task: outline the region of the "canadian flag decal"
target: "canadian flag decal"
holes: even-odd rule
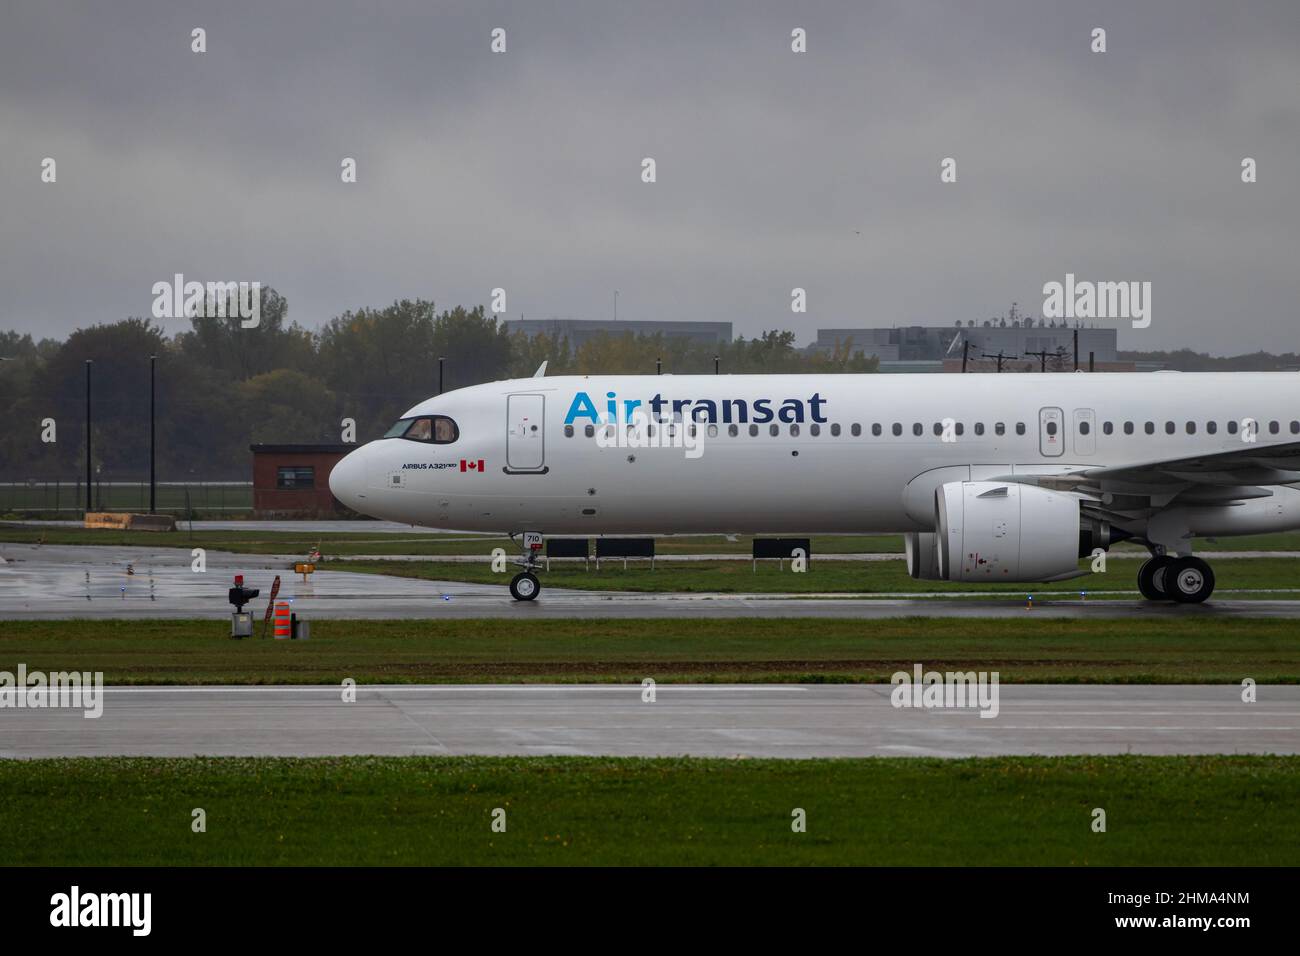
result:
[[[460,459],[460,472],[475,471],[484,472],[484,459],[472,460]]]

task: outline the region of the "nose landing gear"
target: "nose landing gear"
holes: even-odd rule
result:
[[[522,557],[515,561],[524,568],[512,578],[509,586],[512,597],[518,601],[533,601],[541,591],[540,580],[535,572],[541,569],[538,558],[543,544],[543,535],[537,532],[523,532],[521,544]],[[516,537],[512,533],[511,540]]]
[[[532,601],[542,589],[537,575],[529,571],[524,571],[515,575],[509,585],[512,597],[518,601]]]

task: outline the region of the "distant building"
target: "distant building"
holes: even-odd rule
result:
[[[1154,371],[1156,368],[1139,368],[1134,362],[1128,361],[1100,362],[1095,360],[1090,370],[1087,356],[1080,356],[1080,369],[1084,371],[1105,372],[1121,372]],[[1003,359],[1002,372],[1039,372],[1043,370],[1041,360],[1036,356],[1031,358]],[[971,358],[967,364],[966,372],[997,372],[997,358],[987,359],[979,359]],[[962,361],[960,357],[944,359],[940,371],[949,372],[962,372]],[[1073,358],[1072,353],[1064,364],[1065,368],[1054,368],[1050,360],[1045,371],[1073,371]]]
[[[1050,370],[1053,354],[1062,354],[1073,368],[1074,335],[1077,330],[1080,365],[1086,368],[1090,351],[1097,365],[1117,362],[1117,330],[1113,328],[1041,325],[1035,319],[1009,324],[995,323],[963,324],[945,327],[910,326],[887,328],[841,328],[819,329],[816,341],[808,349],[828,353],[847,346],[850,353],[879,357],[883,371],[888,363],[940,363],[953,358],[960,360],[965,343],[969,342],[969,354],[973,361],[985,353],[1019,359],[1032,353],[1047,352]],[[1037,370],[1041,363],[1036,355],[1031,360]]]
[[[572,349],[576,349],[592,339],[602,335],[619,336],[627,333],[646,336],[661,335],[666,339],[687,339],[693,344],[708,346],[730,343],[732,339],[732,324],[728,322],[697,321],[629,320],[624,321],[571,319],[521,319],[503,321],[504,326],[511,332],[523,332],[531,338],[543,333],[554,338],[567,338]]]
[[[340,459],[359,446],[352,444],[252,444],[249,448],[253,455],[253,507],[257,517],[291,517],[332,516],[347,509],[334,498],[329,488],[329,474]]]

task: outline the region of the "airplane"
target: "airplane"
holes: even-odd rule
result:
[[[1198,603],[1210,597],[1216,582],[1210,565],[1193,554],[1194,537],[1254,534],[1300,528],[1300,377],[1293,373],[1039,373],[940,375],[590,375],[544,377],[544,367],[532,378],[492,382],[451,391],[412,406],[384,436],[349,453],[332,470],[328,484],[338,501],[364,515],[415,525],[510,535],[522,550],[510,589],[516,601],[534,600],[540,591],[538,550],[545,535],[778,534],[903,534],[908,570],[913,578],[968,582],[1049,582],[1087,575],[1113,543],[1128,539],[1151,551],[1136,576],[1139,590],[1147,600]]]

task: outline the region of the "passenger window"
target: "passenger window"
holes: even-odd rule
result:
[[[795,424],[790,424],[790,433],[791,437],[797,437],[800,433],[800,429],[799,425]]]
[[[835,423],[831,425],[831,434],[834,438],[840,436],[841,432],[841,427],[839,423]]]
[[[902,427],[901,423],[894,423],[891,429],[893,435],[897,437],[902,435]]]
[[[983,423],[977,422],[974,426],[974,431],[975,435],[980,436],[984,435],[984,427]]]
[[[1080,435],[1088,435],[1090,432],[1090,424],[1086,421],[1080,421],[1078,426]]]
[[[759,433],[759,428],[757,424],[751,424],[749,427],[749,435],[752,437],[756,437]]]
[[[1134,432],[1134,423],[1131,421],[1126,421],[1124,424],[1124,433],[1127,435],[1132,435]]]
[[[1171,435],[1175,433],[1176,429],[1175,423],[1171,421],[1167,421],[1165,424],[1165,433]]]
[[[1188,421],[1186,424],[1186,434],[1192,435],[1196,433],[1196,423],[1193,421]]]
[[[943,433],[943,427],[942,423],[936,422],[933,426],[933,432],[936,437],[941,437]]]
[[[1207,433],[1212,435],[1217,433],[1217,423],[1211,420],[1206,423],[1206,429]]]
[[[589,438],[593,437],[595,432],[593,424],[587,424],[584,428],[584,432],[585,436]]]
[[[1046,426],[1047,434],[1050,436],[1055,436],[1057,433],[1057,424],[1053,421],[1049,421]]]
[[[1293,420],[1290,424],[1290,430],[1292,434],[1300,434],[1300,421]]]
[[[728,433],[730,437],[736,437],[739,432],[738,426],[735,424],[731,424],[728,429]]]
[[[1270,434],[1279,434],[1279,422],[1275,420],[1270,422],[1269,426],[1269,430]]]
[[[872,428],[872,434],[875,438],[881,436],[883,431],[882,426],[878,423],[873,423]]]
[[[1229,434],[1236,434],[1238,430],[1238,422],[1233,418],[1226,423],[1226,427]]]
[[[1113,422],[1108,421],[1103,424],[1103,433],[1107,435],[1113,434]]]
[[[1155,432],[1155,427],[1153,422],[1147,421],[1144,426],[1145,433],[1152,436]]]
[[[960,436],[964,434],[964,424],[958,421],[955,425],[955,431],[956,435]]]
[[[820,426],[817,424],[812,424],[809,431],[811,436],[815,437],[820,435]]]
[[[572,424],[568,424],[564,426],[564,433],[565,437],[574,437],[574,428]]]
[[[995,425],[995,434],[998,436],[1003,436],[1005,433],[1005,424],[1001,422],[997,422]]]
[[[924,431],[923,426],[921,423],[918,422],[913,424],[913,428],[912,429],[914,436],[922,436]]]
[[[1016,425],[1016,434],[1023,436],[1026,432],[1026,425],[1022,422],[1018,422]]]
[[[861,425],[855,422],[851,427],[851,434],[853,437],[857,437],[861,435]]]
[[[769,432],[772,437],[775,437],[779,435],[779,426],[775,424],[771,424],[769,430]]]

